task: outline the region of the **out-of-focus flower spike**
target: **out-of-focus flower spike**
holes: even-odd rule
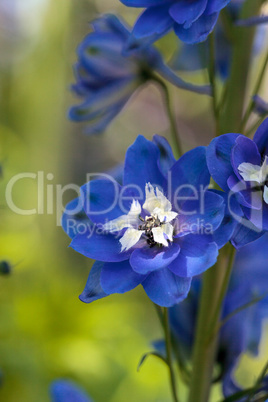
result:
[[[236,21],[235,25],[240,26],[248,27],[253,26],[264,24],[267,24],[268,22],[268,15],[263,15],[261,16],[257,16],[245,19],[243,19]]]
[[[268,115],[268,102],[267,102],[258,95],[254,95],[252,98],[252,99],[254,103],[254,112],[259,115],[261,116],[265,116]]]

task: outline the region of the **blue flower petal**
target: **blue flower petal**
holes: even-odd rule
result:
[[[153,143],[155,143],[159,149],[160,153],[160,157],[158,161],[159,170],[160,169],[164,176],[166,176],[171,167],[173,166],[176,160],[173,154],[172,149],[167,140],[163,137],[158,135],[154,135],[153,139]]]
[[[193,44],[198,43],[204,41],[207,37],[212,31],[217,21],[219,13],[212,13],[214,14],[206,15],[204,14],[189,27],[190,28],[185,29],[182,25],[176,24],[174,26],[174,30],[176,34],[182,41],[186,43]]]
[[[168,268],[175,274],[184,277],[192,277],[198,275],[202,273],[216,263],[218,254],[218,248],[216,243],[212,242],[211,236],[199,235],[190,234],[179,239],[179,243],[181,247],[181,251],[177,258],[170,264]]]
[[[146,275],[141,275],[133,271],[128,261],[125,261],[117,263],[104,263],[101,274],[101,286],[105,292],[105,293],[109,294],[118,293],[124,293],[129,291],[133,289],[141,283],[146,277]]]
[[[245,208],[243,208],[245,215],[252,223],[254,225],[260,230],[268,230],[268,205],[264,202],[262,202],[262,206],[261,209]]]
[[[135,24],[132,33],[133,36],[138,39],[156,34],[158,35],[162,35],[168,31],[172,26],[174,22],[168,12],[170,4],[166,5],[155,6],[157,7],[151,7],[147,9],[140,15]]]
[[[261,157],[256,144],[250,139],[242,135],[241,135],[236,139],[236,143],[232,149],[231,156],[231,162],[234,170],[238,178],[242,179],[242,178],[239,173],[238,168],[240,164],[245,163],[243,162],[250,163],[256,165],[260,165],[261,163]]]
[[[191,200],[189,196],[189,198],[179,204],[179,208],[175,210],[177,210],[179,214],[178,219],[178,237],[185,233],[201,233],[205,230],[205,234],[212,234],[220,225],[224,216],[225,206],[224,199],[220,195],[208,190],[202,194],[197,194],[197,198],[195,200],[195,195]]]
[[[178,2],[176,2],[170,7],[169,12],[174,21],[179,24],[184,24],[189,27],[195,21],[202,15],[206,8],[208,1],[209,0],[201,0],[189,3],[189,0],[181,0]]]
[[[57,380],[52,383],[51,386],[50,391],[52,399],[52,402],[92,402],[92,401],[86,394],[83,390],[74,383],[72,381],[61,379],[62,380]]]
[[[237,225],[237,226],[231,239],[231,243],[238,249],[254,241],[264,235],[265,232],[263,231],[258,230],[252,223],[247,220],[246,222]]]
[[[93,265],[89,274],[86,285],[82,293],[79,297],[80,300],[85,303],[90,303],[99,299],[106,297],[107,295],[103,290],[100,283],[100,277],[103,264],[102,262],[96,261]]]
[[[137,7],[139,8],[155,6],[164,4],[163,3],[163,0],[120,0],[121,2],[127,6],[132,7]]]
[[[166,247],[162,247],[160,248],[157,246],[150,248],[151,247],[137,249],[132,252],[130,259],[130,263],[134,271],[140,274],[146,274],[153,271],[163,268],[169,265],[178,255],[180,251],[180,247],[177,243],[173,243]]]
[[[193,187],[196,191],[200,191],[200,185],[203,189],[208,186],[210,179],[210,175],[207,167],[206,156],[206,148],[201,146],[187,152],[175,163],[171,169],[171,183],[172,193],[174,194],[179,191],[177,190],[187,184],[191,185],[191,189],[189,189],[188,194],[192,194],[192,189]],[[186,195],[186,187],[182,195]]]
[[[65,210],[63,214],[61,224],[63,229],[70,238],[74,238],[80,231],[84,231],[86,227],[92,227],[93,224],[84,212],[82,198],[78,197],[66,205]]]
[[[210,173],[212,177],[219,186],[225,191],[229,191],[229,188],[227,184],[227,180],[233,172],[233,168],[230,159],[231,151],[239,134],[229,133],[231,134],[225,134],[213,139],[207,148],[207,165]]]
[[[209,0],[207,6],[205,13],[207,14],[211,14],[217,12],[218,12],[224,8],[231,0]]]
[[[257,145],[260,153],[263,154],[268,155],[268,118],[266,118],[261,125],[260,125],[255,134],[253,140]]]
[[[148,140],[143,136],[139,135],[133,145],[129,147],[126,153],[125,165],[124,170],[124,185],[135,186],[142,192],[144,193],[146,183],[150,182],[153,185],[157,185],[164,189],[166,181],[158,166],[158,161],[160,157],[160,153],[159,149],[155,144]]]
[[[190,287],[191,282],[191,278],[185,278],[179,277],[175,275],[167,268],[163,268],[163,269],[152,272],[145,280],[142,284],[146,293],[151,300],[155,303],[163,307],[170,307],[178,303],[187,297]]]
[[[102,228],[103,227],[96,227],[92,230],[87,230],[84,234],[78,235],[73,239],[70,245],[73,249],[87,257],[92,259],[101,261],[106,262],[117,262],[127,260],[133,250],[129,250],[125,252],[121,252],[121,245],[118,239],[114,236],[110,234],[104,234]]]
[[[90,181],[81,187],[81,197],[83,200],[84,206],[83,204],[84,210],[89,218],[96,223],[104,223],[108,221],[116,218],[124,214],[118,203],[119,198],[121,190],[121,186],[110,176],[108,178],[106,174],[102,174],[105,178]]]
[[[235,197],[228,198],[228,194],[224,192],[216,190],[210,190],[224,198],[225,202],[225,212],[224,217],[219,227],[214,231],[213,235],[213,239],[217,244],[219,249],[223,247],[231,238],[238,223],[238,219],[243,215],[243,211],[242,211],[240,206]]]

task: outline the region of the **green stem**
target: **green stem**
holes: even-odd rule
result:
[[[172,393],[173,401],[175,402],[179,402],[179,400],[177,396],[176,385],[175,375],[174,374],[172,362],[172,348],[170,332],[169,326],[168,309],[164,307],[163,319],[164,317],[164,325],[165,339],[166,349],[167,361],[169,368],[169,372],[170,384]]]
[[[172,150],[173,148],[175,158],[178,159],[183,153],[181,141],[176,122],[175,116],[172,110],[171,100],[170,98],[169,91],[166,84],[162,79],[155,75],[156,74],[151,73],[150,77],[158,84],[159,84],[162,89],[164,97],[164,102],[169,120],[170,124],[171,134]]]
[[[220,127],[221,133],[235,132],[239,132],[241,125],[244,104],[246,93],[249,72],[251,63],[250,62],[252,52],[252,48],[255,30],[253,27],[246,27],[232,26],[232,35],[233,53],[230,76],[227,85],[227,93],[225,107],[221,116]],[[243,5],[241,12],[240,18],[245,19],[258,14],[263,0],[246,0]]]
[[[214,34],[212,33],[209,37],[209,63],[208,70],[209,78],[212,90],[212,105],[215,122],[216,130],[215,129],[217,137],[220,133],[219,118],[219,110],[217,104],[217,98],[216,77],[215,56],[215,45]]]
[[[211,322],[209,327],[211,331],[208,331],[208,341],[211,341],[211,336],[214,332],[218,325],[217,323],[221,313],[223,301],[225,297],[229,283],[233,265],[236,253],[236,249],[230,244],[228,244],[225,248],[229,247],[231,248],[229,254],[227,264],[223,281],[220,291],[218,300],[216,304],[214,315]]]
[[[267,66],[268,64],[268,51],[267,53],[257,81],[253,90],[253,94],[255,95],[258,94],[259,91],[265,75]],[[242,121],[240,131],[242,132],[244,131],[249,118],[254,108],[254,102],[252,98],[252,96]]]
[[[211,268],[203,274],[202,289],[201,294],[200,307],[198,315],[196,334],[193,355],[193,370],[190,387],[189,402],[207,402],[209,397],[213,374],[213,370],[218,339],[214,336],[208,343],[208,331],[214,331],[214,327],[218,326],[221,310],[219,307],[219,302],[224,296],[224,289],[226,289],[230,272],[230,262],[231,256],[226,260],[225,247],[221,253],[215,266]]]

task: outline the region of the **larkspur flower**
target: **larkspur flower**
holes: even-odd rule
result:
[[[220,369],[219,381],[221,381],[224,398],[242,390],[234,378],[235,371],[243,354],[249,352],[253,355],[258,355],[264,322],[268,317],[268,301],[267,266],[268,250],[267,246],[268,236],[266,233],[263,237],[239,250],[236,257],[228,291],[224,301],[221,319],[229,318],[220,330],[219,336],[216,362]],[[191,357],[195,333],[201,284],[200,276],[193,279],[191,289],[186,300],[170,309],[169,313],[172,332],[183,361],[187,362]],[[267,375],[256,390],[257,394],[263,390],[268,391],[268,379]],[[165,350],[162,340],[153,343],[159,352],[163,355]],[[228,315],[257,299],[259,300],[231,317]],[[241,397],[240,402],[245,401]]]
[[[173,69],[181,71],[194,71],[210,67],[209,66],[209,42],[208,39],[206,41],[196,44],[189,44],[183,43],[175,53],[171,60],[170,65]],[[220,20],[215,27],[215,47],[214,52],[215,60],[214,58],[216,72],[222,80],[226,80],[228,78],[230,70],[232,57],[232,42],[224,27]],[[252,51],[252,57],[255,58],[260,53],[264,46],[267,29],[263,26],[256,30],[255,38]],[[228,15],[233,24],[238,20],[241,10],[242,5],[244,1],[233,1],[227,5]]]
[[[72,239],[70,247],[87,257],[97,260],[91,271],[85,288],[80,298],[83,302],[90,302],[114,293],[124,293],[141,284],[151,300],[157,304],[168,307],[177,303],[187,296],[192,277],[201,273],[213,265],[217,259],[218,249],[229,240],[230,232],[228,225],[221,227],[221,235],[215,235],[223,219],[225,206],[223,197],[207,189],[210,177],[206,164],[205,147],[195,148],[176,161],[166,140],[156,135],[152,143],[140,135],[135,142],[127,151],[124,168],[123,187],[113,180],[104,179],[94,180],[81,187],[81,197],[69,203],[63,216],[63,228]],[[70,226],[68,222],[73,219],[78,225],[82,222],[84,226],[84,231],[74,230],[75,225]]]
[[[79,387],[73,382],[68,380],[62,379],[58,380],[55,380],[51,385],[50,390],[51,398],[51,402],[92,402],[92,400],[87,396],[86,392]]]
[[[80,44],[77,51],[78,59],[74,69],[77,82],[72,87],[73,91],[83,100],[81,104],[75,105],[70,109],[69,116],[71,120],[87,122],[87,129],[86,133],[91,134],[102,132],[119,113],[132,95],[138,88],[152,78],[152,71],[156,72],[179,88],[201,93],[210,94],[210,89],[206,86],[199,86],[188,84],[178,77],[163,61],[160,53],[151,46],[141,46],[130,54],[124,54],[124,48],[130,36],[130,32],[127,26],[114,15],[104,15],[90,23],[94,30],[86,36]]]
[[[184,42],[192,44],[204,41],[212,31],[217,21],[220,12],[231,0],[171,0],[167,1],[163,0],[120,0],[124,5],[132,7],[139,7],[146,8],[144,12],[140,15],[133,29],[132,36],[133,34],[132,42],[135,40],[146,40],[151,43],[166,34],[169,30],[173,29],[176,35]]]
[[[237,247],[242,246],[251,241],[263,235],[268,229],[268,185],[267,181],[268,177],[268,118],[258,128],[252,140],[242,135],[231,133],[222,135],[212,140],[207,149],[207,162],[210,173],[215,182],[225,191],[229,193],[230,198],[235,199],[237,206],[241,209],[233,214],[239,223],[232,239],[232,243]]]

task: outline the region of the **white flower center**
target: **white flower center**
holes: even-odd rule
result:
[[[157,244],[167,247],[169,245],[168,241],[173,242],[173,232],[174,228],[171,222],[176,218],[177,213],[171,210],[172,208],[171,203],[156,186],[155,190],[150,183],[147,183],[145,189],[146,198],[142,208],[138,200],[133,200],[131,206],[129,213],[127,215],[123,215],[105,224],[103,229],[113,233],[118,232],[126,228],[128,228],[120,239],[121,247],[121,252],[126,251],[138,243],[142,236],[145,238],[150,247],[152,247]],[[151,214],[144,217],[141,216],[142,209]]]
[[[243,163],[238,166],[238,170],[240,174],[245,181],[250,181],[258,183],[260,186],[264,186],[263,191],[263,196],[264,200],[268,205],[268,188],[266,182],[267,182],[268,174],[268,156],[265,156],[264,162],[261,166],[257,165],[254,165],[250,163]]]

